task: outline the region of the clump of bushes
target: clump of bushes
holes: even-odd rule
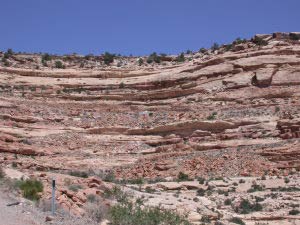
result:
[[[82,171],[71,171],[69,174],[69,175],[78,177],[87,178],[88,178],[88,174],[86,172]]]
[[[160,225],[164,224],[173,225],[190,225],[190,223],[183,217],[179,215],[174,212],[156,207],[143,206],[141,201],[132,202],[127,199],[126,200],[115,205],[110,209],[109,213],[110,221],[112,225],[124,225],[122,224],[131,225]]]
[[[29,179],[24,181],[21,180],[16,182],[17,187],[19,187],[22,191],[22,196],[30,200],[39,200],[40,196],[39,193],[43,192],[43,185],[40,181],[33,179]]]
[[[268,44],[268,42],[262,38],[261,38],[257,36],[255,36],[252,40],[253,43],[259,46],[264,46]]]
[[[235,212],[242,214],[247,214],[249,213],[258,211],[262,211],[262,205],[256,202],[257,203],[252,203],[248,200],[247,199],[243,199],[240,203],[238,207],[236,207]]]
[[[161,57],[156,54],[158,53],[155,52],[150,55],[149,56],[147,59],[147,63],[150,64],[154,62],[156,63],[160,63],[161,61]]]

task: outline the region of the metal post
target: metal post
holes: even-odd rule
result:
[[[51,207],[52,211],[52,216],[56,215],[55,214],[55,180],[53,177],[52,182],[52,203]]]

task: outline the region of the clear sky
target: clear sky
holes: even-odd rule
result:
[[[178,53],[187,49],[196,50],[202,47],[210,47],[214,41],[220,44],[230,42],[238,37],[248,38],[257,33],[269,33],[277,31],[300,31],[300,0],[0,0],[0,50],[11,48],[15,51],[38,52],[45,52],[58,54],[73,53],[87,54],[89,53],[98,54],[108,51],[114,53],[140,55],[148,54],[155,51],[159,53]]]

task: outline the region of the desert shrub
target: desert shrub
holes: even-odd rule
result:
[[[208,50],[204,48],[200,48],[199,52],[202,53],[206,53],[207,51]]]
[[[197,190],[197,195],[200,196],[204,196],[206,191],[204,189],[200,188]]]
[[[107,65],[108,65],[114,62],[115,54],[112,54],[108,52],[105,52],[103,56],[104,63]]]
[[[252,40],[253,43],[260,46],[264,46],[268,44],[269,43],[262,38],[255,36]]]
[[[227,199],[224,201],[224,205],[231,205],[232,202],[231,199]]]
[[[140,185],[144,184],[144,180],[141,176],[140,178],[131,179],[127,179],[119,180],[118,183],[125,184],[135,184]]]
[[[286,178],[285,176],[284,181],[286,184],[290,182],[289,178],[287,176]]]
[[[204,184],[205,182],[205,178],[201,177],[198,177],[197,179],[199,182],[199,184]]]
[[[211,48],[212,51],[215,51],[219,49],[219,44],[218,43],[214,43]]]
[[[5,177],[5,173],[3,169],[0,167],[0,179],[3,179]]]
[[[257,196],[255,196],[255,201],[257,202],[261,202],[265,200],[264,198]]]
[[[240,179],[239,181],[240,185],[241,183],[245,183],[245,180],[244,179]]]
[[[99,203],[101,202],[93,203],[90,202],[86,204],[84,208],[85,208],[86,214],[90,219],[99,223],[100,222],[107,216],[108,210],[107,206],[104,206],[106,205]]]
[[[122,81],[119,85],[119,88],[122,89],[125,87],[124,81],[123,83]]]
[[[69,175],[78,177],[87,178],[88,176],[88,174],[86,172],[82,171],[71,171],[70,170]]]
[[[105,189],[104,191],[104,195],[103,193],[104,198],[110,199],[114,199],[118,201],[119,202],[123,202],[127,200],[128,198],[128,194],[122,191],[119,187],[115,186],[111,189]]]
[[[106,173],[102,179],[106,182],[114,182],[115,180],[115,176],[113,172],[112,171],[108,171],[110,172]]]
[[[138,64],[139,66],[143,65],[144,61],[142,58],[139,58],[138,60]]]
[[[87,197],[87,201],[93,203],[96,201],[96,195],[92,194],[89,194]]]
[[[260,211],[262,211],[262,206],[258,203],[252,203],[248,201],[250,200],[243,199],[240,203],[238,207],[235,210],[237,213],[246,214],[253,212]]]
[[[21,181],[21,180],[16,183],[16,184],[22,191],[22,196],[30,200],[37,200],[40,198],[39,193],[43,191],[43,185],[40,181],[33,179],[27,179],[29,180]]]
[[[6,59],[10,58],[14,53],[12,49],[8,49],[4,54],[3,58]]]
[[[289,211],[289,215],[298,215],[300,212],[300,211],[296,209],[293,209]]]
[[[55,67],[60,69],[64,69],[65,67],[62,62],[58,60],[59,61],[55,61]]]
[[[42,55],[42,61],[48,61],[52,60],[51,54],[50,56],[48,53],[46,53]]]
[[[286,192],[295,192],[300,191],[300,188],[296,187],[280,187],[276,188],[271,188],[271,191]]]
[[[246,225],[243,221],[243,220],[237,217],[234,217],[229,220],[229,221],[233,223],[242,225]]]
[[[148,185],[145,189],[146,192],[149,193],[154,193],[155,191],[156,190],[150,187]]]
[[[176,61],[179,62],[184,62],[185,60],[185,58],[184,53],[181,53],[181,54],[177,56]]]
[[[110,221],[112,225],[158,225],[166,224],[171,225],[188,225],[190,224],[186,219],[171,211],[162,209],[158,207],[152,207],[144,206],[141,204],[136,202],[134,203],[127,200],[126,202],[115,204],[117,205],[112,206],[109,212]]]
[[[263,191],[264,190],[263,186],[257,185],[259,184],[252,184],[251,188],[246,192],[251,193],[258,191]]]
[[[291,40],[300,40],[300,35],[299,34],[291,33],[290,32],[289,36]]]
[[[186,181],[187,181],[191,180],[188,175],[182,172],[179,172],[178,176],[177,177],[177,182]]]
[[[217,115],[217,112],[213,112],[212,114],[207,117],[207,120],[215,120]]]
[[[236,44],[238,44],[246,43],[248,41],[245,39],[241,39],[239,36],[238,39],[237,37],[235,41],[233,41],[234,46]]]
[[[147,61],[148,64],[155,62],[156,63],[160,63],[161,61],[161,57],[156,54],[158,53],[155,52],[153,53],[152,54],[148,56]]]
[[[68,187],[69,189],[70,190],[76,192],[78,192],[81,188],[82,190],[82,186],[78,184],[72,184]]]

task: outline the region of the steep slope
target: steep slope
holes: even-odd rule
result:
[[[171,177],[176,178],[181,171],[191,177],[260,176],[264,174],[273,175],[284,175],[300,170],[300,42],[294,38],[298,33],[276,33],[272,35],[258,35],[249,41],[237,41],[230,45],[222,46],[218,49],[186,54],[186,61],[182,63],[176,62],[176,56],[162,56],[162,63],[141,64],[138,57],[117,57],[111,65],[104,65],[102,57],[54,56],[46,64],[38,54],[12,54],[0,68],[0,158],[1,164],[9,167],[12,163],[19,170],[38,176],[42,173],[45,181],[54,175],[59,177],[72,171],[84,171],[92,175],[112,172],[117,178],[128,179],[144,177],[150,179]],[[56,60],[64,62],[65,69],[54,69]]]

